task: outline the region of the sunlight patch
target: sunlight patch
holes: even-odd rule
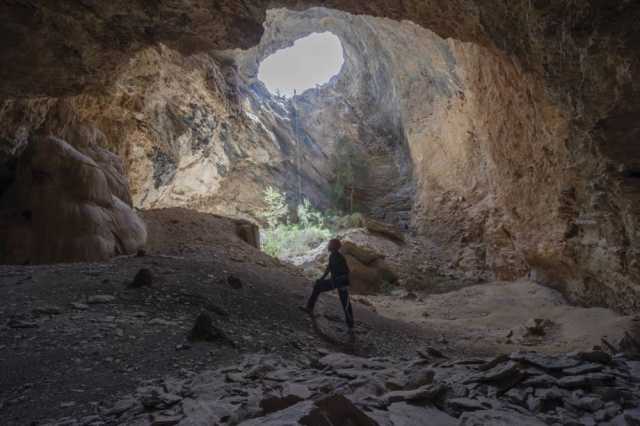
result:
[[[279,50],[262,61],[259,68],[258,77],[266,86],[271,93],[278,94],[288,97],[292,97],[295,89],[298,95],[306,90],[327,83],[334,76],[338,74],[344,62],[342,45],[338,37],[328,31],[321,33],[313,33],[294,42],[293,46]]]

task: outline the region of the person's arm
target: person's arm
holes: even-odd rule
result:
[[[323,280],[329,275],[330,271],[330,266],[328,265],[324,273],[320,279],[321,280]]]
[[[329,274],[331,270],[332,256],[333,256],[332,254],[329,258],[328,264],[324,273],[320,280],[324,280]]]

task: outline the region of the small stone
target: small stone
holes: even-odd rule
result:
[[[147,287],[151,286],[153,281],[153,276],[150,269],[146,268],[141,268],[136,274],[133,280],[130,285],[130,287],[134,288]]]
[[[75,406],[77,402],[71,401],[68,402],[63,402],[59,404],[60,408],[70,408]]]
[[[243,287],[243,283],[240,279],[233,275],[228,275],[227,280],[228,285],[233,289],[237,290],[242,288]]]
[[[81,310],[85,310],[89,309],[89,306],[86,304],[78,302],[73,302],[70,304],[74,309]]]
[[[93,295],[88,298],[87,301],[88,304],[105,304],[110,303],[116,300],[115,296],[111,295]]]
[[[438,350],[432,347],[428,346],[423,349],[417,351],[420,356],[426,359],[429,359],[430,357],[447,359],[445,358],[448,358]]]
[[[543,336],[546,334],[546,330],[551,324],[551,322],[547,320],[538,318],[533,318],[528,321],[525,325],[525,330],[527,335],[534,336]]]
[[[176,326],[177,324],[176,322],[163,319],[164,318],[152,318],[148,323],[149,325],[153,325],[172,326]]]
[[[449,409],[455,412],[460,412],[480,410],[484,410],[490,408],[483,404],[479,401],[473,399],[467,398],[454,398],[452,399],[448,399],[446,403]]]
[[[8,326],[12,328],[21,329],[32,328],[36,328],[38,327],[38,323],[33,321],[29,321],[13,318],[8,322]]]
[[[124,398],[126,399],[119,400],[111,409],[107,410],[106,415],[113,415],[118,416],[136,406],[137,404],[137,400],[133,398]]]
[[[205,312],[201,312],[198,316],[189,336],[190,340],[194,340],[213,341],[223,339],[228,340],[223,332],[214,326],[211,316]]]
[[[418,298],[416,294],[412,292],[408,292],[403,298],[405,300],[417,300],[417,298]]]
[[[418,388],[432,383],[435,375],[434,371],[425,369],[410,373],[406,384],[406,388],[410,390]]]
[[[60,307],[52,305],[48,305],[50,306],[42,306],[34,308],[33,311],[36,314],[53,315],[57,315],[59,314],[63,311]]]

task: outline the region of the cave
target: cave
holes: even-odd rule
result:
[[[200,0],[40,2],[24,0],[0,3],[0,216],[1,370],[0,415],[6,424],[405,424],[507,424],[634,424],[640,420],[640,241],[638,237],[640,88],[634,76],[640,74],[640,7],[632,2],[431,0],[422,2],[350,1],[205,2]],[[331,292],[321,295],[315,309],[303,305],[329,262]],[[334,259],[346,259],[349,294],[337,284]]]

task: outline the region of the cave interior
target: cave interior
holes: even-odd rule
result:
[[[1,362],[0,416],[5,424],[242,424],[403,425],[598,424],[633,425],[640,421],[640,149],[636,147],[640,131],[640,7],[633,2],[452,0],[407,1],[247,2],[201,0],[42,2],[24,0],[0,3],[0,221]],[[352,331],[342,292],[321,297],[314,316],[299,310],[328,263],[328,239],[337,237],[350,270],[350,300],[357,323]],[[273,191],[284,198],[280,207],[267,199]]]

